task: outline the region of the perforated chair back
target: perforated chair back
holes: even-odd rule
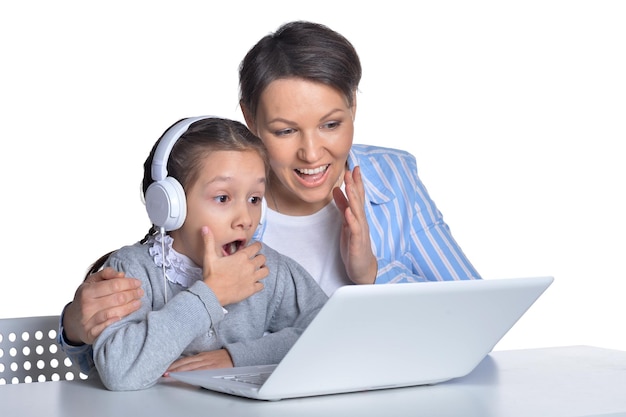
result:
[[[60,316],[40,316],[38,317],[29,317],[0,319],[0,385],[21,383],[81,379],[87,379],[86,375],[82,374],[60,348],[56,341]]]

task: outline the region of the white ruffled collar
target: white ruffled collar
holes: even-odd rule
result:
[[[202,269],[195,264],[190,258],[175,251],[172,246],[173,240],[169,235],[165,235],[165,275],[168,281],[182,286],[188,288],[197,281],[203,279]],[[150,245],[149,252],[158,268],[163,266],[163,249],[161,241],[161,235],[158,234],[150,237],[146,243]]]

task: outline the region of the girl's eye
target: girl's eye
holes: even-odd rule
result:
[[[222,195],[214,197],[214,200],[220,203],[224,203],[228,201],[228,196],[224,195]]]
[[[256,197],[251,197],[249,201],[250,201],[251,204],[256,205],[261,204],[262,200],[262,198],[260,197],[254,196]]]

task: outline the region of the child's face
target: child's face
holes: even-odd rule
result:
[[[266,179],[264,162],[255,151],[214,151],[203,162],[197,181],[186,190],[187,214],[185,222],[181,228],[171,232],[174,249],[192,259],[197,265],[202,266],[204,254],[204,245],[201,233],[202,226],[208,226],[214,235],[217,256],[228,256],[249,243],[260,220],[262,199],[265,193]]]

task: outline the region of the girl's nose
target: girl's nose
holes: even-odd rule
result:
[[[233,228],[241,228],[246,231],[252,227],[252,217],[249,209],[247,203],[239,204],[237,206],[235,216],[233,220]]]

